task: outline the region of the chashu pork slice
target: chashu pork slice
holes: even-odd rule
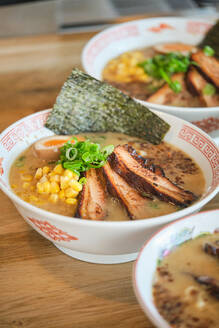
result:
[[[131,147],[127,145],[121,146],[120,145],[115,148],[113,153],[108,158],[110,164],[115,171],[126,180],[128,184],[132,186],[140,192],[150,192],[154,194],[162,200],[170,202],[177,205],[185,207],[189,205],[198,198],[192,192],[184,190],[170,181],[167,177],[157,174],[141,164],[135,157],[135,150]]]
[[[118,198],[127,211],[128,216],[132,219],[141,219],[145,218],[146,210],[146,206],[149,200],[143,197],[133,188],[118,174],[110,167],[109,163],[106,163],[103,168],[103,174],[106,180],[107,186],[109,193]]]
[[[178,103],[182,103],[185,99],[189,97],[189,93],[187,90],[186,85],[184,80],[185,76],[184,73],[177,73],[173,75],[172,75],[171,79],[174,81],[178,81],[180,84],[182,88],[181,92],[177,93],[176,93],[171,89],[167,83],[166,83],[149,97],[148,96],[147,101],[152,103],[164,105],[175,102]]]
[[[190,69],[187,75],[187,77],[189,85],[193,85],[192,86],[198,94],[200,99],[203,104],[204,105],[208,107],[214,107],[219,106],[219,94],[217,93],[213,95],[209,95],[204,93],[204,89],[207,84],[208,83],[200,73],[194,68]]]
[[[176,52],[180,53],[184,55],[188,55],[191,53],[196,51],[198,49],[193,45],[177,42],[172,42],[174,43],[167,43],[157,44],[153,46],[153,49],[158,52],[162,54],[167,54],[171,52]]]
[[[81,193],[78,207],[77,212],[78,216],[84,219],[95,220],[101,220],[105,218],[107,214],[106,207],[106,202],[105,187],[100,178],[99,170],[92,168],[87,171],[85,175],[86,179],[86,183],[84,185]]]
[[[199,66],[199,68],[218,88],[219,86],[219,60],[212,56],[208,56],[201,50],[197,52],[193,54],[192,53],[191,59],[196,62]]]

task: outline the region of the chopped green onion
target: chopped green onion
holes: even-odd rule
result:
[[[203,53],[204,52],[206,56],[214,56],[215,52],[213,48],[209,46],[206,45],[203,49]]]
[[[100,145],[96,143],[93,143],[88,139],[84,141],[78,141],[77,138],[74,138],[75,143],[74,144],[70,141],[67,142],[61,147],[60,152],[61,152],[59,161],[65,169],[68,169],[74,172],[78,175],[82,172],[84,172],[91,168],[98,168],[102,167],[106,163],[108,156],[112,153],[114,149],[114,145],[109,145],[105,147],[101,150]]]
[[[114,148],[114,146],[112,145],[107,145],[109,146],[105,146],[102,150],[102,154],[103,153],[105,157],[107,157],[113,152]]]
[[[155,209],[159,209],[159,204],[157,202],[153,201],[151,201],[150,203],[149,201],[149,206]]]
[[[84,184],[86,183],[87,179],[84,177],[82,177],[79,181],[79,183],[83,185]]]
[[[146,74],[155,78],[156,79],[161,79],[167,82],[171,89],[176,93],[180,92],[181,90],[181,86],[179,82],[177,81],[172,81],[171,78],[172,74],[182,72],[187,72],[189,65],[193,64],[192,60],[191,62],[189,58],[189,57],[177,52],[173,52],[163,55],[157,55],[145,61],[138,64],[139,67],[143,68]]]
[[[209,95],[211,96],[215,94],[216,92],[216,88],[214,87],[215,86],[209,83],[207,83],[203,89],[202,91],[204,95]]]
[[[182,89],[182,87],[180,83],[176,80],[177,81],[171,81],[171,82],[170,86],[172,90],[176,93],[179,93]]]
[[[21,167],[25,165],[24,164],[25,156],[20,156],[15,162],[15,166],[17,167]]]
[[[69,160],[74,160],[76,158],[77,154],[77,149],[72,147],[68,149],[67,148],[66,154],[66,158]]]

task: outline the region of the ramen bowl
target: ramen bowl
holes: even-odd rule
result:
[[[10,167],[19,154],[35,142],[43,137],[53,135],[53,132],[43,126],[50,111],[49,109],[26,117],[8,127],[0,136],[0,187],[5,194],[11,199],[18,211],[27,223],[39,233],[50,241],[63,252],[75,258],[90,262],[99,263],[120,263],[130,261],[136,259],[138,252],[145,240],[151,236],[157,229],[170,222],[197,211],[215,196],[218,190],[218,150],[215,144],[209,136],[193,125],[171,115],[164,113],[157,112],[158,115],[169,123],[171,127],[166,135],[164,140],[169,143],[178,147],[192,157],[202,170],[206,181],[205,191],[201,198],[191,206],[171,214],[149,219],[124,221],[94,221],[64,216],[47,211],[34,206],[24,201],[15,194],[11,188],[9,182]]]
[[[187,44],[196,45],[201,41],[208,30],[215,21],[209,20],[192,18],[172,17],[160,17],[156,18],[152,18],[132,21],[116,25],[99,33],[90,40],[83,49],[82,56],[82,63],[86,72],[97,79],[102,79],[102,72],[106,64],[112,59],[125,52],[152,46],[159,43],[176,42],[186,42]],[[171,114],[198,125],[204,129],[219,144],[219,107],[182,107],[163,105],[152,103],[145,101],[137,100],[148,108],[157,110]]]
[[[152,290],[155,272],[157,265],[165,256],[169,254],[181,244],[189,240],[194,238],[203,233],[213,233],[214,231],[219,229],[219,224],[218,220],[219,216],[219,210],[213,210],[211,211],[201,212],[178,220],[169,224],[157,232],[147,241],[146,241],[141,250],[135,263],[133,273],[133,285],[136,297],[141,307],[147,316],[153,323],[156,327],[163,328],[171,328],[171,326],[159,313],[154,303]]]

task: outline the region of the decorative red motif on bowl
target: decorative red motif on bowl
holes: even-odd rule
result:
[[[187,32],[194,34],[204,34],[211,28],[212,24],[206,22],[205,24],[205,22],[189,21],[187,24],[186,28]]]
[[[138,36],[139,34],[138,26],[133,24],[131,25],[125,26],[121,26],[115,29],[111,30],[110,30],[102,35],[99,36],[90,46],[87,50],[86,57],[86,61],[90,64],[88,65],[92,65],[95,58],[102,50],[108,46],[113,42],[121,40],[130,37]]]
[[[179,132],[178,136],[181,140],[182,139],[191,144],[203,154],[209,162],[211,166],[212,170],[213,178],[213,187],[219,184],[219,152],[215,145],[210,141],[203,135],[197,131],[190,127],[186,125],[185,124]]]
[[[72,236],[58,228],[46,221],[43,221],[36,219],[28,217],[28,218],[33,224],[50,238],[54,240],[55,241],[66,241],[68,242],[72,240],[78,240],[78,238],[74,236]]]
[[[2,176],[4,172],[2,164],[3,160],[3,158],[0,158],[0,175]]]
[[[164,23],[161,23],[157,26],[156,26],[148,28],[148,30],[152,32],[159,33],[164,30],[167,29],[174,29],[174,27],[168,24]]]
[[[21,122],[9,130],[3,137],[0,141],[2,145],[8,152],[12,150],[15,145],[20,141],[24,140],[28,135],[42,128],[44,125],[49,114],[48,112],[44,113],[39,113],[39,114],[29,118],[28,120]]]

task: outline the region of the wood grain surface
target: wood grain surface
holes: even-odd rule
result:
[[[136,300],[132,286],[132,278],[133,262],[114,265],[98,265],[86,263],[73,259],[62,253],[49,242],[28,226],[20,216],[11,202],[1,191],[0,194],[0,328],[57,328],[110,328],[114,327],[129,328],[152,328],[153,326],[144,314]],[[80,58],[82,49],[93,33],[62,36],[53,35],[0,40],[0,105],[0,131],[17,120],[27,115],[52,106],[61,86],[73,67],[81,67]],[[207,210],[219,208],[219,195],[202,209]]]

